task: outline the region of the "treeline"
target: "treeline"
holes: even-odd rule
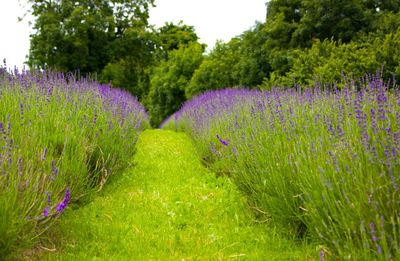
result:
[[[154,29],[148,22],[148,10],[155,0],[117,1],[47,1],[31,0],[34,14],[37,18],[34,27],[36,31],[31,37],[29,64],[32,68],[52,67],[64,71],[78,71],[82,74],[97,74],[99,80],[128,89],[144,103],[149,111],[152,124],[156,126],[166,117],[174,112],[188,99],[207,90],[229,87],[270,88],[275,85],[284,86],[324,84],[340,81],[343,74],[356,80],[360,76],[384,68],[384,77],[388,79],[400,77],[400,2],[396,0],[271,0],[266,3],[267,18],[265,23],[258,22],[249,30],[225,43],[219,41],[210,53],[205,53],[206,46],[200,43],[193,27],[188,25],[167,23],[162,28]]]

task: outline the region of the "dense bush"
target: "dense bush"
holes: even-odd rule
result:
[[[298,89],[273,89],[267,92],[242,90],[225,90],[208,92],[186,103],[164,126],[185,131],[190,134],[202,158],[219,173],[230,175],[248,199],[250,205],[257,215],[266,215],[288,227],[299,236],[310,236],[318,238],[323,244],[321,255],[332,255],[344,258],[365,260],[373,258],[380,259],[397,259],[400,255],[400,244],[398,232],[400,228],[399,161],[400,142],[400,95],[398,89],[385,84],[379,77],[363,79],[360,86],[343,84],[343,90],[326,90],[318,88],[305,91]]]
[[[290,61],[290,68],[288,72],[284,73],[276,71],[272,72],[271,77],[265,80],[260,88],[270,88],[273,86],[293,86],[297,84],[312,86],[316,83],[323,84],[329,84],[335,82],[339,82],[344,74],[356,80],[361,77],[366,73],[373,73],[383,66],[384,78],[387,79],[400,78],[400,30],[399,32],[387,34],[382,38],[376,38],[368,39],[367,37],[363,38],[366,41],[353,42],[345,44],[329,40],[322,41],[316,40],[310,49],[303,50],[297,49],[293,50],[288,56]]]
[[[185,95],[185,91],[194,72],[200,65],[203,59],[204,46],[197,43],[192,43],[187,46],[182,46],[177,50],[169,52],[168,56],[168,60],[162,61],[159,66],[155,67],[151,76],[150,89],[146,102],[149,108],[150,119],[153,126],[158,126],[163,119],[180,108],[180,107],[186,99]]]
[[[135,143],[140,132],[149,125],[146,113],[141,105],[127,92],[86,80],[75,80],[74,77],[50,72],[33,74],[28,72],[5,74],[5,69],[1,67],[0,88],[0,215],[0,259],[5,258],[19,247],[29,245],[55,221],[71,201],[75,201],[101,187],[109,177],[127,166],[134,150]]]

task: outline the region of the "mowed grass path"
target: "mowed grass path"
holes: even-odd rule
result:
[[[93,260],[211,260],[225,259],[266,260],[306,260],[316,254],[315,247],[297,243],[280,235],[277,230],[265,223],[255,223],[243,198],[227,177],[217,177],[202,165],[189,139],[185,134],[162,130],[148,130],[141,134],[137,144],[137,150],[132,168],[113,180],[98,197],[83,207],[73,210],[69,209],[61,219],[52,235],[61,238],[54,247],[45,246],[54,250],[40,254],[42,259]]]

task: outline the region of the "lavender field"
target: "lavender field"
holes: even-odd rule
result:
[[[8,72],[4,67],[0,67],[0,217],[0,257],[6,257],[16,249],[29,247],[56,221],[71,202],[81,201],[102,187],[109,177],[127,167],[134,152],[135,144],[140,132],[149,127],[148,118],[143,106],[133,97],[128,92],[102,85],[90,80],[78,80],[72,75],[49,72]]]
[[[247,196],[248,204],[260,221],[271,220],[286,227],[300,238],[310,238],[320,242],[320,260],[330,256],[348,259],[365,260],[375,259],[388,260],[400,258],[400,156],[400,93],[395,83],[385,82],[378,76],[365,76],[357,82],[345,78],[338,86],[287,89],[275,88],[270,91],[227,89],[207,92],[185,103],[183,107],[163,123],[161,127],[188,132],[204,162],[221,175],[229,175],[241,191]]]

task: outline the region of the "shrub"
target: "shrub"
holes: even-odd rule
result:
[[[208,92],[189,101],[170,120],[176,123],[165,122],[165,126],[174,127],[190,134],[203,159],[214,169],[220,173],[230,175],[242,192],[247,196],[249,204],[257,215],[265,215],[289,228],[300,237],[309,236],[318,238],[324,246],[321,255],[331,254],[339,257],[353,259],[395,259],[400,256],[399,223],[399,205],[400,164],[398,154],[400,150],[400,95],[397,88],[387,85],[378,77],[366,77],[359,86],[343,84],[343,90],[317,88],[313,90],[289,89],[273,89],[269,91],[225,90]]]
[[[19,247],[28,246],[56,220],[71,201],[75,201],[101,187],[110,175],[116,173],[127,166],[134,150],[134,146],[139,133],[148,126],[147,114],[137,100],[124,91],[87,80],[77,80],[70,76],[50,72],[38,73],[16,72],[0,78],[0,217],[0,257],[5,258]]]

